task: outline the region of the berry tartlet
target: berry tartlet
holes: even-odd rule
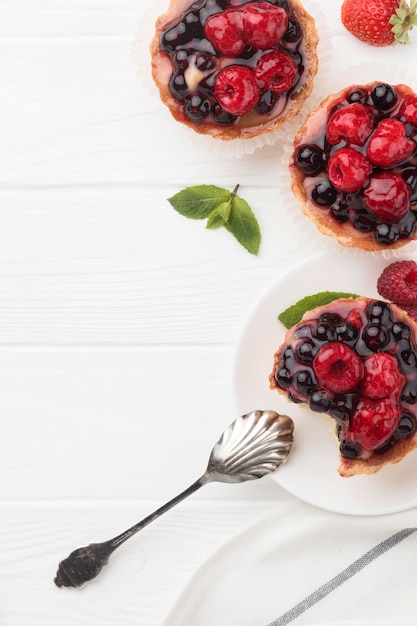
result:
[[[311,92],[314,77],[318,68],[317,50],[318,37],[313,18],[306,12],[299,0],[265,0],[260,2],[244,0],[171,0],[167,11],[157,19],[155,35],[151,43],[152,76],[159,89],[160,97],[175,119],[199,133],[225,140],[253,137],[277,129],[285,122],[293,118]]]
[[[373,82],[368,84],[351,86],[334,95],[328,96],[308,117],[296,136],[290,166],[293,192],[298,199],[304,213],[314,221],[319,231],[335,238],[341,245],[372,251],[400,248],[417,237],[416,218],[417,196],[417,96],[407,85]]]
[[[287,397],[292,402],[305,404],[314,412],[325,414],[330,420],[339,443],[340,457],[339,474],[344,477],[375,473],[387,465],[398,462],[417,446],[416,422],[417,418],[417,324],[395,305],[381,301],[361,297],[356,299],[344,298],[306,312],[300,322],[287,331],[284,341],[275,354],[273,369],[270,375],[270,386]]]

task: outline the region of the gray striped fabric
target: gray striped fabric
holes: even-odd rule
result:
[[[377,545],[351,564],[338,574],[329,580],[300,602],[267,626],[284,626],[290,623],[341,585],[354,576],[373,561],[389,550],[396,546],[412,534],[417,531],[417,528],[406,528],[393,535]]]

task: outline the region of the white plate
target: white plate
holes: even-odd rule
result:
[[[266,626],[274,623],[293,626],[409,626],[415,625],[415,607],[410,601],[415,567],[412,554],[417,544],[417,532],[385,551],[365,566],[366,554],[404,528],[414,527],[415,521],[413,512],[377,517],[355,517],[330,514],[294,499],[291,503],[278,501],[276,513],[264,519],[230,541],[205,562],[183,591],[163,626]],[[360,559],[364,567],[335,586],[334,579]]]
[[[375,475],[341,478],[337,472],[338,458],[338,448],[325,420],[318,414],[310,411],[302,405],[296,405],[289,402],[275,391],[270,390],[268,377],[272,369],[274,353],[283,340],[285,329],[277,319],[277,315],[303,297],[325,290],[350,292],[369,297],[379,297],[376,288],[377,279],[383,268],[391,262],[382,258],[366,256],[339,255],[333,253],[316,256],[305,261],[277,279],[265,292],[250,311],[239,336],[235,356],[233,380],[235,396],[239,411],[243,414],[255,409],[272,409],[291,416],[295,423],[295,444],[287,463],[271,476],[277,483],[294,495],[307,502],[328,510],[353,515],[373,515],[403,510],[417,505],[417,452],[411,453],[398,464],[387,467]]]

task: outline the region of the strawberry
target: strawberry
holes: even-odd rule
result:
[[[344,0],[341,11],[341,20],[346,29],[360,40],[374,46],[387,46],[393,43],[409,43],[408,31],[412,29],[417,23],[416,6],[415,0],[410,0],[410,7],[405,0]]]
[[[219,103],[224,110],[233,115],[243,115],[252,109],[257,103],[261,94],[254,70],[246,66],[236,65],[229,65],[220,71],[215,79],[214,88],[214,93]]]

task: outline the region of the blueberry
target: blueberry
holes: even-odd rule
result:
[[[322,413],[328,412],[331,404],[331,402],[327,395],[326,391],[323,389],[313,391],[309,398],[309,406],[311,410],[315,412]]]
[[[308,145],[303,145],[298,148],[295,159],[296,164],[303,173],[309,176],[315,176],[324,168],[323,152],[321,148],[314,144],[306,144]]]
[[[302,36],[302,30],[300,25],[297,21],[293,20],[289,20],[288,23],[287,29],[283,37],[284,40],[290,43],[294,43],[300,40]]]
[[[276,95],[270,91],[266,91],[262,93],[262,94],[257,104],[254,108],[255,112],[263,114],[270,113],[273,109],[276,103]]]
[[[388,303],[381,301],[374,301],[367,306],[366,312],[367,318],[370,323],[377,324],[382,324],[391,328],[393,322],[392,311],[391,307]]]
[[[338,199],[336,199],[335,203],[332,204],[330,208],[330,212],[337,221],[341,223],[345,223],[349,221],[350,217],[350,210],[348,204]]]
[[[416,428],[416,422],[414,416],[408,413],[403,413],[401,417],[395,432],[395,436],[399,439],[405,439],[411,436],[415,432]]]
[[[373,102],[377,109],[381,111],[388,111],[394,107],[397,102],[398,98],[397,92],[394,87],[388,84],[384,83],[380,83],[374,87],[371,93],[371,97]]]
[[[359,333],[357,328],[353,324],[347,323],[342,323],[336,327],[336,335],[337,339],[342,341],[346,343],[350,343],[356,341]]]
[[[198,93],[188,97],[185,102],[184,111],[186,115],[190,120],[195,121],[200,121],[207,117],[211,110],[211,105],[210,101],[206,98],[201,97]]]
[[[330,312],[328,313],[324,313],[320,315],[318,319],[319,323],[326,323],[332,326],[335,326],[341,322],[341,318],[339,314]]]
[[[407,165],[399,171],[401,175],[410,188],[411,194],[410,200],[410,204],[415,204],[417,200],[417,167],[413,165]]]
[[[415,373],[417,366],[417,358],[415,353],[411,350],[404,350],[400,352],[400,358],[404,369],[409,370],[410,370]]]
[[[333,341],[336,337],[336,333],[335,328],[325,323],[319,323],[312,333],[314,338],[318,339],[320,341]]]
[[[275,374],[275,379],[277,383],[281,388],[285,388],[286,389],[290,387],[292,380],[291,374],[290,373],[288,369],[284,367],[279,367],[281,368],[278,368]]]
[[[188,51],[184,49],[180,49],[174,54],[173,58],[174,66],[178,69],[180,69],[185,70],[189,65],[189,51]]]
[[[203,72],[213,70],[215,67],[215,58],[211,55],[207,53],[203,52],[199,52],[195,58],[195,64],[198,69]]]
[[[300,326],[295,330],[295,336],[297,339],[311,336],[311,327],[307,324]]]
[[[392,327],[391,330],[393,337],[396,341],[404,340],[409,341],[411,337],[411,329],[406,323],[402,322],[395,322]]]
[[[386,327],[380,324],[368,324],[365,328],[363,332],[363,339],[367,347],[371,350],[375,352],[381,350],[388,345],[390,340],[389,333]]]
[[[307,338],[298,345],[296,349],[296,353],[299,361],[305,364],[311,364],[313,360],[314,356],[315,348],[313,340]]]
[[[185,99],[189,95],[189,91],[188,86],[185,80],[184,74],[180,72],[172,73],[169,83],[169,89],[172,95],[176,98],[181,101]]]
[[[360,452],[360,448],[358,444],[354,442],[349,442],[345,440],[341,442],[340,447],[340,452],[342,456],[346,458],[353,459],[357,458]]]
[[[412,237],[416,228],[417,220],[416,214],[414,210],[409,210],[403,219],[397,223],[397,227],[399,231],[399,238],[407,238]],[[417,203],[417,195],[415,201]]]
[[[200,20],[203,25],[208,18],[213,15],[227,9],[228,7],[228,0],[207,0],[207,2],[200,2],[201,7],[199,11],[199,16]]]
[[[229,125],[234,123],[238,118],[227,112],[218,104],[216,103],[213,108],[212,115],[213,113],[213,119],[217,124],[224,125]]]
[[[301,394],[309,394],[314,388],[317,383],[314,375],[312,371],[307,369],[303,370],[300,370],[295,373],[292,379],[292,383],[295,390]]]
[[[186,26],[184,22],[180,22],[171,26],[166,29],[161,33],[160,42],[161,49],[167,52],[174,52],[177,47],[186,43],[187,43],[186,30]]]
[[[337,195],[337,191],[332,185],[329,180],[323,179],[318,182],[312,191],[312,198],[317,205],[326,207],[332,205],[336,201]]]
[[[397,241],[399,237],[399,229],[397,225],[393,224],[377,224],[374,235],[377,242],[383,245],[391,245]]]
[[[335,419],[339,421],[348,421],[351,416],[352,416],[357,404],[359,397],[357,394],[351,393],[349,394],[341,394],[334,397],[332,401],[329,413]]]
[[[353,215],[352,223],[355,228],[361,232],[366,233],[371,232],[375,229],[376,225],[375,219],[372,216],[365,208],[361,210],[356,210]]]
[[[366,104],[368,99],[368,95],[367,92],[359,88],[355,88],[350,91],[347,96],[347,101],[350,103],[357,103]]]

